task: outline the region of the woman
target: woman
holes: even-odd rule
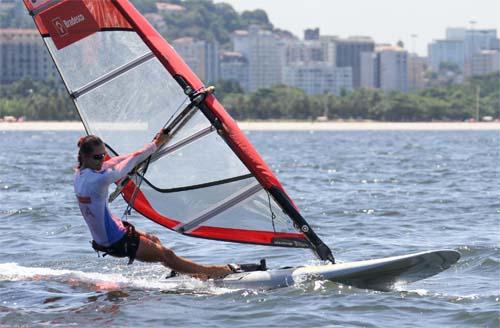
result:
[[[138,164],[145,160],[159,148],[166,140],[166,135],[160,132],[153,142],[136,152],[127,155],[114,157],[105,162],[106,152],[105,146],[100,138],[92,135],[81,138],[78,143],[79,150],[78,157],[79,165],[75,173],[74,186],[80,209],[93,237],[93,248],[115,257],[126,257],[130,258],[129,265],[135,259],[145,262],[159,262],[175,271],[193,276],[202,279],[211,279],[220,278],[236,270],[233,265],[211,266],[200,265],[178,256],[171,250],[163,246],[157,237],[135,230],[134,226],[127,222],[122,222],[118,217],[111,214],[108,205],[108,186],[125,177]]]

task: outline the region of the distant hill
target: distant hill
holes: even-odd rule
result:
[[[276,29],[269,20],[267,13],[263,10],[244,11],[239,15],[231,5],[223,3],[214,4],[212,0],[172,0],[168,1],[154,0],[130,0],[140,10],[165,38],[172,40],[183,37],[193,37],[197,39],[211,41],[215,40],[224,47],[229,47],[230,41],[230,34],[235,30],[247,28],[251,25],[257,25],[264,29],[271,30],[286,36],[293,37],[290,32]],[[27,13],[21,0],[0,0],[0,28],[35,28],[32,20]]]

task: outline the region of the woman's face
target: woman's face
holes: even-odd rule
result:
[[[84,167],[92,169],[97,171],[101,170],[104,161],[106,156],[106,150],[104,145],[102,145],[94,147],[93,152],[89,154],[83,154],[82,158],[83,164]]]

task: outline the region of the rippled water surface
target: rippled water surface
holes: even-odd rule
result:
[[[90,237],[72,194],[72,177],[78,132],[0,132],[0,326],[96,326],[273,327],[500,327],[500,133],[496,131],[475,132],[250,132],[249,137],[283,182],[285,187],[316,231],[333,250],[338,260],[344,262],[442,248],[459,250],[463,255],[458,264],[437,276],[385,293],[353,288],[325,281],[308,281],[292,287],[271,291],[227,290],[188,278],[180,285],[161,281],[165,271],[161,266],[137,263],[128,267],[124,260],[97,257],[88,244]],[[266,256],[270,267],[316,263],[309,251],[230,244],[187,238],[168,231],[134,214],[131,220],[140,228],[156,233],[165,243],[182,255],[203,263],[220,263],[254,261]],[[112,207],[121,214],[126,206],[118,200]]]

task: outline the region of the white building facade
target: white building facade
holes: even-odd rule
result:
[[[361,55],[361,67],[360,65],[361,74],[360,87],[367,89],[373,89],[378,88],[377,76],[378,66],[377,61],[377,57],[376,53],[372,52],[362,52]]]
[[[18,80],[27,78],[37,80],[59,80],[57,70],[37,30],[25,29],[0,29],[0,83],[10,83]]]
[[[420,90],[426,87],[425,74],[427,70],[428,64],[428,57],[421,57],[414,53],[408,55],[408,91],[415,91]]]
[[[400,47],[383,47],[376,49],[379,63],[379,73],[380,89],[388,91],[393,91],[408,92],[408,52]]]
[[[491,74],[496,72],[500,72],[500,51],[494,50],[483,50],[473,56],[472,63],[472,70],[471,74],[475,76]]]
[[[327,63],[300,63],[286,66],[284,72],[284,80],[287,85],[299,88],[303,90],[308,94],[313,95],[329,93],[332,94],[339,95],[343,92],[349,92],[353,90],[352,79],[352,69],[349,67],[343,67],[339,68]]]
[[[244,91],[249,91],[249,66],[247,58],[238,52],[222,52],[220,58],[220,77],[222,80],[231,81],[237,82]]]
[[[187,37],[172,41],[172,45],[174,48],[181,56],[192,70],[197,74],[199,78],[207,84],[218,81],[220,76],[219,57],[218,44],[214,42],[201,41],[194,40],[193,38]]]
[[[428,45],[429,60],[429,64],[431,69],[435,71],[439,70],[441,64],[445,63],[449,63],[454,64],[458,66],[461,72],[464,72],[465,66],[465,43],[460,40],[437,40]]]
[[[269,31],[262,30],[256,26],[251,26],[248,31],[235,31],[232,36],[234,51],[241,53],[248,60],[249,70],[249,82],[248,91],[253,92],[259,89],[274,86],[282,83],[282,73],[285,61],[285,43],[281,40],[279,36]]]

